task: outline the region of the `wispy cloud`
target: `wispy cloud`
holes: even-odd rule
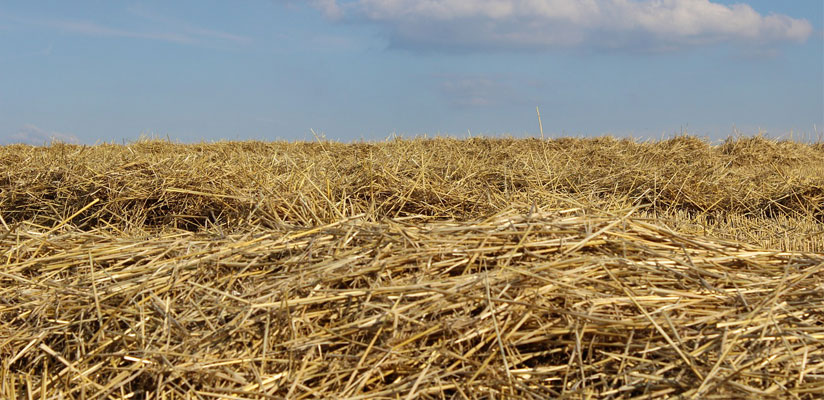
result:
[[[42,49],[33,53],[32,55],[36,56],[40,56],[47,57],[51,55],[54,47],[53,43],[49,43],[49,45]]]
[[[494,107],[517,105],[531,105],[535,102],[528,90],[533,83],[529,82],[522,82],[503,76],[481,75],[460,75],[446,74],[434,76],[438,85],[438,91],[448,102],[452,107],[461,108]]]
[[[40,49],[27,51],[20,53],[16,54],[4,55],[0,55],[0,62],[10,61],[24,59],[34,57],[47,57],[51,55],[53,51],[53,42],[48,45]]]
[[[707,0],[394,0],[356,0],[352,1],[316,0],[311,3],[326,15],[358,22],[374,23],[382,27],[392,46],[411,49],[432,50],[451,50],[543,49],[562,47],[582,47],[659,51],[724,42],[766,44],[787,41],[805,41],[814,31],[809,21],[778,14],[761,15],[746,4],[725,5]]]
[[[337,4],[336,0],[309,0],[309,3],[313,6],[321,10],[327,17],[334,18],[339,18],[343,16],[343,11],[339,5]]]
[[[49,131],[41,128],[33,124],[26,124],[17,131],[13,133],[0,141],[3,144],[11,144],[18,143],[34,145],[41,145],[48,144],[55,141],[74,144],[79,143],[79,139],[74,134],[55,131]]]
[[[247,45],[251,43],[252,39],[246,36],[231,33],[219,30],[206,28],[197,25],[182,19],[160,14],[140,6],[134,6],[127,9],[132,14],[165,27],[173,27],[182,35],[197,40],[215,40],[234,43],[240,45]]]
[[[164,41],[182,44],[191,44],[195,42],[193,38],[187,35],[181,33],[157,31],[137,31],[121,29],[102,25],[88,21],[43,19],[34,21],[34,24],[59,31],[69,33],[92,36],[109,37],[119,37],[156,40]]]
[[[343,9],[337,2],[337,0],[269,0],[276,4],[285,5],[291,8],[298,8],[299,6],[307,4],[322,12],[327,17],[331,19],[337,19],[343,17]]]
[[[202,27],[180,19],[161,15],[139,7],[133,7],[126,10],[136,19],[131,27],[123,27],[86,20],[39,17],[27,17],[6,15],[7,19],[11,20],[17,24],[43,28],[60,32],[79,35],[99,37],[113,37],[139,39],[160,41],[185,45],[249,45],[253,40],[246,36],[231,33]]]

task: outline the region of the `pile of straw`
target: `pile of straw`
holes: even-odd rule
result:
[[[564,208],[571,198],[580,205],[619,210],[639,203],[650,204],[644,215],[667,220],[672,226],[701,225],[701,233],[787,250],[824,252],[824,147],[793,142],[753,138],[729,140],[717,147],[695,137],[680,137],[655,143],[605,137],[590,139],[527,140],[479,138],[464,140],[442,138],[347,144],[335,143],[236,142],[186,145],[147,140],[127,145],[0,146],[0,214],[7,224],[25,223],[52,226],[77,213],[71,222],[81,230],[105,228],[120,236],[170,227],[196,231],[217,227],[237,231],[253,227],[318,226],[363,213],[368,220],[420,215],[457,220],[483,218],[516,205]]]
[[[0,399],[289,399],[312,398],[385,399],[572,398],[600,399],[661,398],[820,398],[824,390],[824,146],[748,137],[713,146],[697,138],[680,137],[665,141],[641,143],[611,138],[549,140],[481,139],[394,140],[382,143],[226,143],[187,145],[147,140],[127,145],[0,146]]]
[[[824,255],[766,251],[733,242],[683,235],[635,216],[636,208],[611,214],[572,209],[509,211],[474,221],[424,221],[400,218],[371,222],[358,215],[318,227],[224,235],[178,232],[128,238],[71,230],[8,229],[0,236],[5,264],[0,271],[0,398],[264,399],[289,398],[593,398],[817,398],[824,390]]]

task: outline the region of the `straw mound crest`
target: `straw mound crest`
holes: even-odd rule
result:
[[[527,208],[532,204],[563,209],[571,204],[618,210],[641,202],[652,206],[641,212],[650,217],[666,220],[676,228],[692,223],[705,226],[710,234],[771,248],[824,252],[824,237],[818,235],[824,222],[824,149],[819,145],[753,138],[731,139],[716,147],[699,138],[681,136],[666,141],[641,143],[617,138],[534,140],[476,138],[465,140],[442,138],[347,144],[336,143],[234,142],[187,145],[145,140],[124,146],[114,145],[83,146],[58,144],[48,147],[0,146],[0,209],[7,224],[24,223],[52,226],[81,210],[70,222],[81,230],[107,229],[132,235],[169,227],[196,231],[218,227],[239,232],[257,227],[318,226],[364,212],[369,220],[421,215],[435,218],[463,220],[485,217],[514,206]],[[794,236],[787,238],[788,225]]]

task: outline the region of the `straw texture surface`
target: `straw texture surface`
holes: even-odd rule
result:
[[[712,147],[697,139],[641,144],[605,138],[601,142],[461,141],[399,141],[382,144],[224,144],[189,146],[153,142],[85,148],[65,145],[3,148],[0,239],[0,398],[131,399],[273,399],[290,398],[406,399],[555,398],[608,399],[820,398],[824,390],[824,258],[820,246],[822,165],[808,164],[822,153],[816,146],[755,140]],[[707,155],[708,169],[601,173],[605,182],[539,166],[577,150],[553,153],[552,146],[589,147],[592,159],[647,154],[647,161],[594,161],[592,168],[649,163],[693,165],[695,158],[676,161],[684,147]],[[459,148],[478,148],[494,144],[472,167]],[[752,145],[789,147],[793,152],[742,151]],[[776,166],[749,173],[734,164]],[[404,150],[411,166],[391,161]],[[743,203],[745,191],[763,203]],[[795,195],[782,200],[778,194],[790,187]],[[538,162],[512,165],[528,159],[530,150]],[[708,178],[731,179],[727,187]],[[505,145],[523,152],[493,150]],[[680,151],[649,150],[656,146]]]

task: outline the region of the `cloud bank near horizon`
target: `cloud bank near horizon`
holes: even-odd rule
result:
[[[0,145],[17,144],[25,144],[37,146],[43,145],[47,145],[54,142],[59,142],[73,144],[77,144],[81,142],[74,134],[55,131],[50,131],[41,128],[33,124],[24,124],[19,130],[5,138],[0,138]]]
[[[809,21],[778,14],[762,15],[746,4],[725,5],[706,0],[409,0],[309,0],[310,4],[332,20],[377,24],[387,36],[390,47],[427,51],[487,51],[587,47],[591,48],[658,52],[728,42],[755,45],[773,45],[780,42],[803,42],[813,34],[813,27]]]

